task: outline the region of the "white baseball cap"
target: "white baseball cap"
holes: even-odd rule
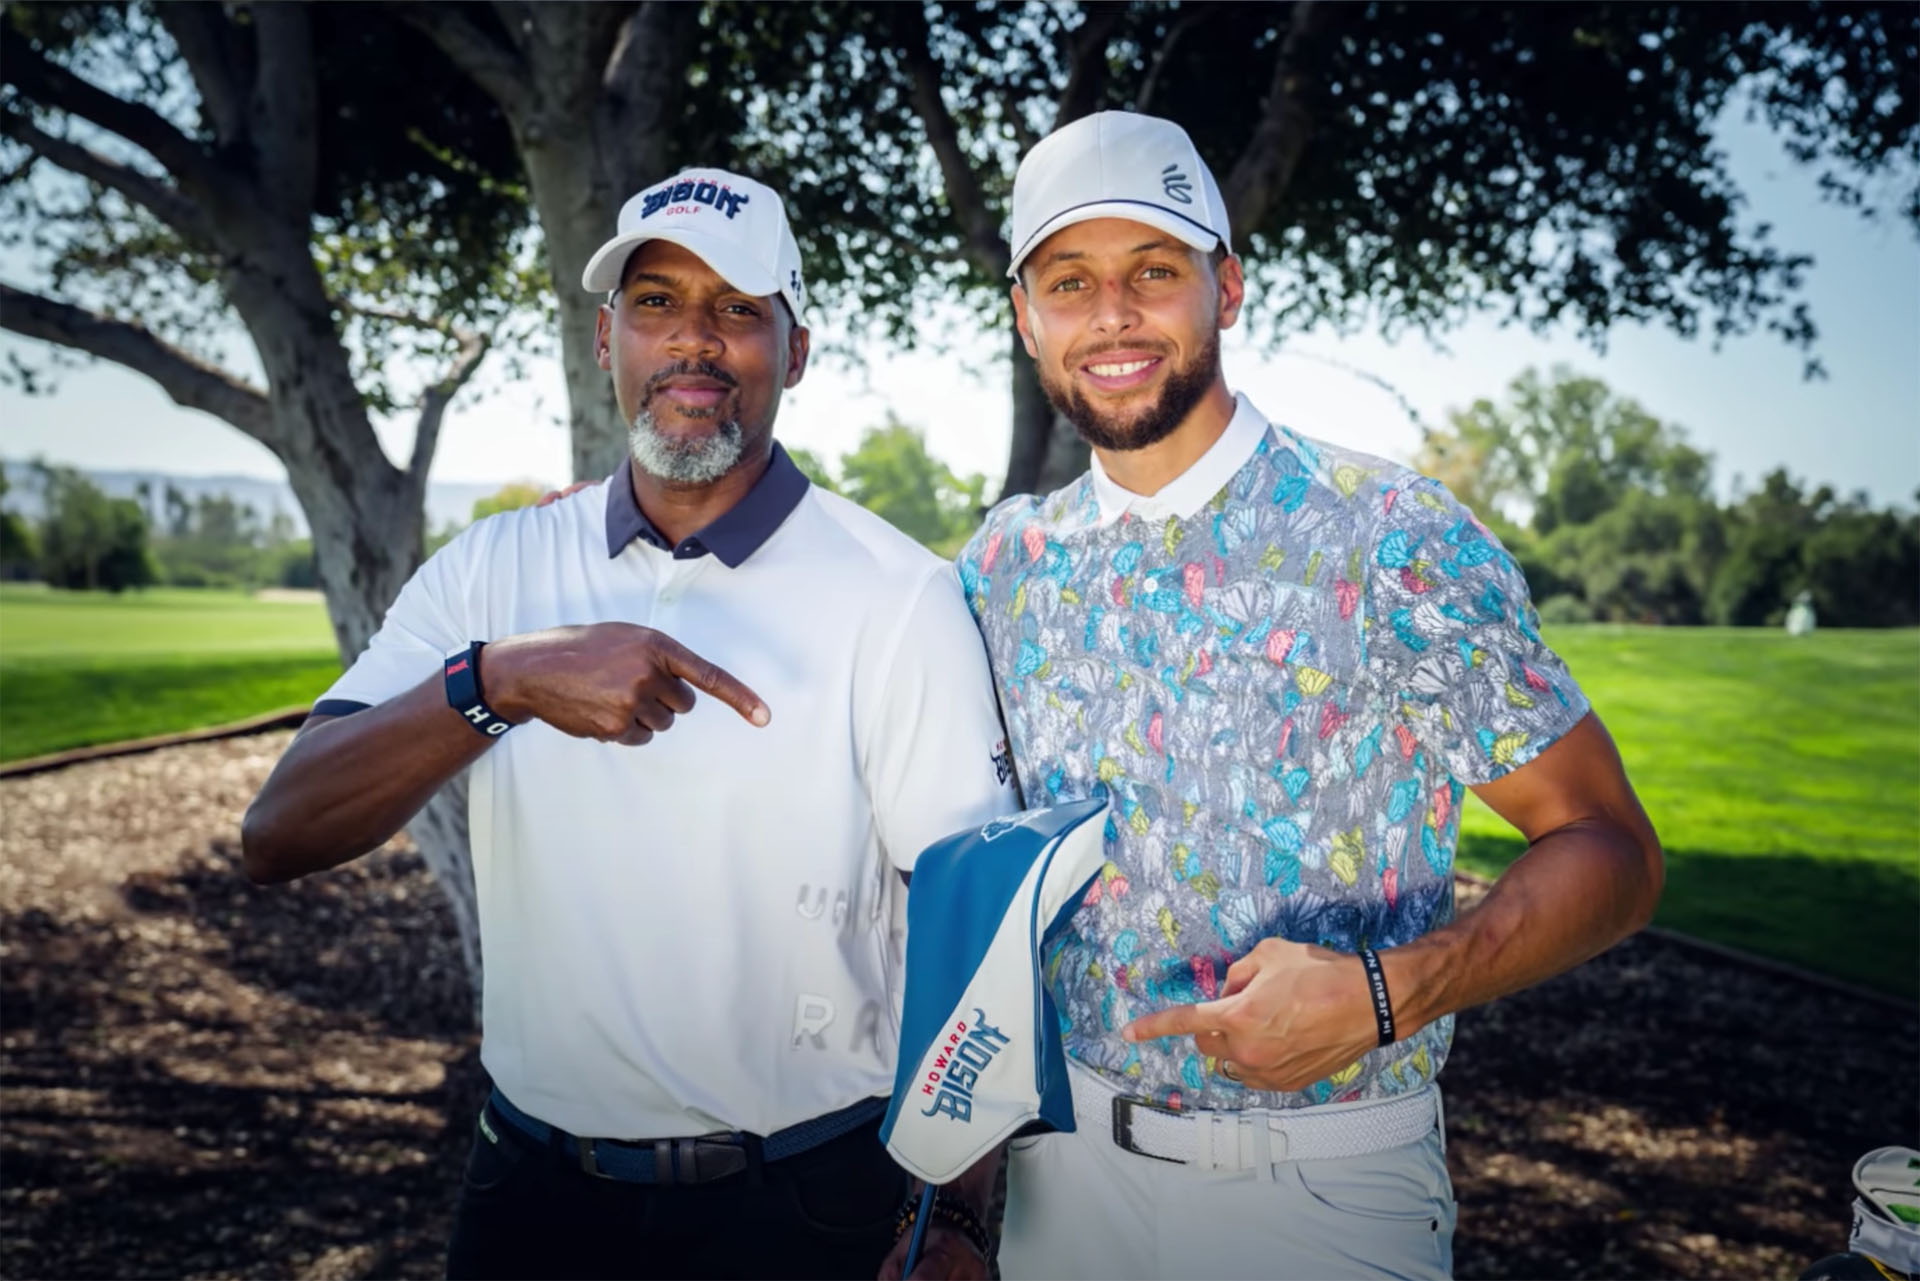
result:
[[[626,260],[635,248],[651,239],[678,244],[698,256],[734,287],[757,297],[780,294],[799,321],[805,295],[800,254],[780,196],[764,184],[720,169],[687,169],[634,195],[621,207],[615,236],[594,252],[582,275],[583,288],[600,293],[619,288]]]
[[[1217,183],[1184,129],[1167,119],[1112,110],[1083,117],[1046,136],[1021,160],[1013,192],[1010,277],[1016,277],[1023,260],[1047,237],[1064,227],[1097,218],[1122,218],[1149,225],[1205,252],[1220,246],[1231,252],[1229,221]]]

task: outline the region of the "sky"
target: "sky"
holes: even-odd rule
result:
[[[1723,496],[1777,467],[1845,494],[1864,489],[1876,504],[1912,506],[1920,481],[1920,240],[1895,218],[1875,224],[1820,201],[1814,177],[1788,158],[1764,127],[1729,117],[1718,132],[1736,179],[1748,195],[1747,219],[1772,223],[1775,244],[1814,255],[1803,295],[1822,333],[1815,351],[1829,373],[1825,380],[1804,380],[1801,353],[1767,334],[1727,341],[1720,349],[1649,326],[1617,326],[1601,354],[1568,330],[1540,335],[1477,318],[1430,341],[1413,334],[1390,344],[1377,334],[1307,333],[1271,351],[1252,334],[1236,330],[1222,342],[1227,379],[1269,417],[1310,435],[1403,461],[1419,446],[1420,426],[1376,379],[1392,384],[1426,424],[1443,425],[1448,411],[1501,393],[1522,370],[1559,364],[1602,379],[1714,455],[1716,484]],[[959,472],[1002,476],[1010,429],[1003,340],[995,333],[956,342],[946,351],[899,351],[877,342],[857,348],[858,362],[820,358],[782,404],[778,437],[834,461],[891,411],[924,431],[931,451]],[[0,387],[0,458],[44,458],[84,468],[279,478],[285,474],[273,455],[217,419],[177,407],[144,377],[98,362],[59,374],[57,394],[37,397]],[[554,410],[565,402],[556,359],[536,362],[524,380],[455,401],[445,422],[431,478],[442,482],[565,481],[568,443]],[[0,356],[45,365],[44,345],[0,333]],[[410,445],[411,423],[403,418],[380,426],[388,455],[402,461]]]

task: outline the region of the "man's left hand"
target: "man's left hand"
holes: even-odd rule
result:
[[[989,1275],[988,1263],[959,1230],[936,1221],[928,1225],[919,1259],[907,1281],[984,1281]],[[910,1229],[899,1237],[883,1262],[878,1275],[881,1281],[900,1281],[902,1267],[913,1234]]]
[[[1135,1019],[1123,1032],[1133,1042],[1188,1034],[1221,1074],[1258,1091],[1295,1092],[1342,1071],[1378,1045],[1378,1035],[1364,968],[1356,957],[1315,946],[1268,937],[1229,968],[1219,1000],[1172,1007]]]

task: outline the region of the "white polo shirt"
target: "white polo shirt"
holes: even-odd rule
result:
[[[770,707],[770,725],[757,729],[711,696],[643,748],[576,739],[535,720],[505,733],[471,768],[469,807],[485,971],[483,1061],[498,1087],[524,1111],[580,1135],[644,1139],[736,1129],[765,1134],[890,1091],[897,1049],[904,869],[935,839],[1019,808],[985,655],[952,568],[858,505],[810,485],[777,445],[773,465],[745,500],[701,533],[669,549],[634,503],[627,466],[603,484],[552,504],[480,520],[425,563],[401,592],[367,649],[315,709],[326,714],[378,703],[416,686],[466,645],[557,625],[626,621],[658,629],[742,679]]]

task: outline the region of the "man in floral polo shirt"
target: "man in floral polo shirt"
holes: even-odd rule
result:
[[[1090,471],[1055,494],[1001,503],[962,554],[958,567],[984,636],[1027,804],[1110,795],[1109,861],[1044,970],[1064,1014],[1078,1131],[1014,1142],[1001,1267],[1018,1276],[1448,1276],[1454,1216],[1438,1087],[1457,1011],[1544,980],[1607,948],[1649,920],[1662,883],[1662,853],[1607,734],[1564,665],[1540,638],[1524,580],[1505,549],[1441,486],[1400,465],[1296,435],[1226,387],[1218,333],[1235,322],[1245,291],[1218,188],[1184,131],[1170,122],[1118,112],[1083,118],[1042,141],[1020,166],[1013,203],[1013,294],[1020,331],[1052,401],[1094,447]],[[1475,910],[1455,919],[1451,874],[1461,805],[1469,788],[1531,844]]]

